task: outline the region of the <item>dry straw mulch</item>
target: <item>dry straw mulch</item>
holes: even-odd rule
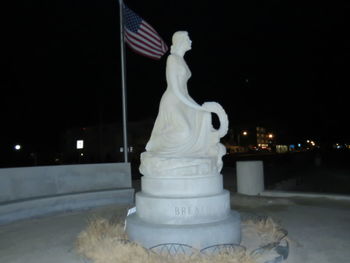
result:
[[[247,244],[243,244],[249,247],[255,248],[259,247],[263,247],[267,245],[281,241],[283,239],[290,240],[286,237],[287,233],[279,224],[269,217],[265,217],[258,220],[251,219],[245,220],[242,224],[242,235],[246,237],[242,240]]]
[[[76,241],[76,250],[80,255],[94,263],[179,263],[177,262],[186,263],[259,263],[264,261],[256,255],[251,255],[251,250],[238,250],[234,253],[226,253],[215,255],[205,255],[198,253],[191,256],[181,255],[172,257],[159,255],[148,251],[141,246],[135,243],[129,242],[127,236],[124,231],[124,224],[120,222],[115,223],[103,218],[97,217],[90,220],[86,229],[80,233]],[[279,241],[286,234],[280,226],[270,218],[266,218],[261,220],[247,220],[242,223],[242,228],[243,236],[250,236],[254,241],[252,245],[260,244],[260,246]],[[242,245],[249,245],[248,242]]]
[[[182,255],[170,257],[156,254],[148,251],[141,246],[135,243],[127,242],[127,237],[124,231],[122,223],[113,223],[103,218],[93,218],[89,223],[87,228],[80,233],[76,241],[76,249],[79,254],[95,263],[180,263],[258,263],[255,259],[243,250],[233,254],[221,254],[210,256],[205,256],[199,253],[190,256]]]

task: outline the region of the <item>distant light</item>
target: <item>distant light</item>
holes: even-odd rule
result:
[[[83,149],[84,147],[84,141],[82,140],[77,140],[76,145],[76,149]]]
[[[335,143],[333,146],[334,148],[339,149],[343,148],[343,145],[339,143]]]
[[[18,144],[14,146],[14,149],[18,151],[21,149],[21,145]]]
[[[273,134],[268,134],[268,136],[271,140],[273,138]]]
[[[246,135],[248,134],[247,131],[243,131],[243,135],[247,136]]]
[[[84,156],[83,152],[82,154],[81,152],[80,156]]]
[[[298,147],[301,147],[301,145],[302,144],[298,143]]]
[[[310,140],[305,141],[308,143],[310,143]]]

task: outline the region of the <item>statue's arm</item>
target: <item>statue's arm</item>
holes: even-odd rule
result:
[[[180,85],[182,85],[180,80],[181,76],[182,75],[178,74],[179,70],[181,70],[180,66],[176,58],[171,55],[168,58],[167,63],[166,70],[168,85],[174,93],[179,100],[186,105],[194,109],[204,111],[208,111],[196,103],[193,99],[191,100],[185,96],[184,92],[181,91],[181,89]]]
[[[174,93],[175,95],[181,102],[190,107],[197,110],[216,113],[218,115],[220,123],[220,127],[218,131],[220,137],[223,137],[227,133],[228,127],[228,119],[226,114],[221,105],[215,102],[206,102],[201,106],[196,103],[188,94],[184,94],[181,90],[180,85],[183,85],[180,80],[181,76],[178,72],[183,69],[179,63],[176,58],[171,55],[168,57],[166,70],[168,86]]]

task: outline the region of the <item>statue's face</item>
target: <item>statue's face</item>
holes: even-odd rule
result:
[[[184,38],[184,44],[183,44],[186,51],[191,49],[192,43],[192,42],[187,34]]]
[[[187,32],[185,31],[177,31],[173,36],[172,43],[173,41],[173,46],[175,46],[175,49],[184,51],[185,52],[191,49],[191,46],[192,42],[189,37]]]

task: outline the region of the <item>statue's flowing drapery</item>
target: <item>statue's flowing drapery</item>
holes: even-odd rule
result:
[[[170,156],[204,156],[208,154],[209,150],[210,133],[211,121],[211,116],[210,112],[199,109],[199,105],[191,99],[187,91],[187,82],[191,75],[189,70],[183,59],[174,57],[172,54],[168,59],[167,68],[167,77],[168,87],[162,97],[160,104],[159,111],[152,133],[151,137],[146,147],[147,151],[155,152]],[[177,93],[180,93],[190,103],[197,105],[198,109],[185,104],[179,97]],[[175,83],[171,82],[172,77],[176,78]],[[168,76],[174,74],[176,70],[176,76]]]
[[[166,164],[170,168],[178,157],[183,160],[173,166],[179,168],[183,165],[189,167],[191,166],[184,158],[214,160],[216,170],[220,171],[222,167],[222,157],[225,152],[224,146],[219,142],[221,137],[225,135],[227,131],[227,117],[220,105],[214,102],[209,102],[205,103],[201,106],[194,101],[188,93],[187,86],[187,82],[191,75],[189,68],[183,58],[177,55],[172,54],[168,57],[166,69],[166,77],[168,86],[162,97],[159,108],[159,112],[149,141],[146,146],[147,152],[142,154],[141,159],[141,168],[146,174],[147,166],[160,167],[166,168]],[[215,130],[212,125],[211,111],[217,113],[221,123],[220,130]],[[168,161],[173,158],[169,163],[162,165],[158,162]],[[199,167],[198,161],[189,161],[190,164],[192,162]],[[157,161],[151,161],[149,166],[150,158],[158,158]],[[212,164],[207,164],[212,167]]]

